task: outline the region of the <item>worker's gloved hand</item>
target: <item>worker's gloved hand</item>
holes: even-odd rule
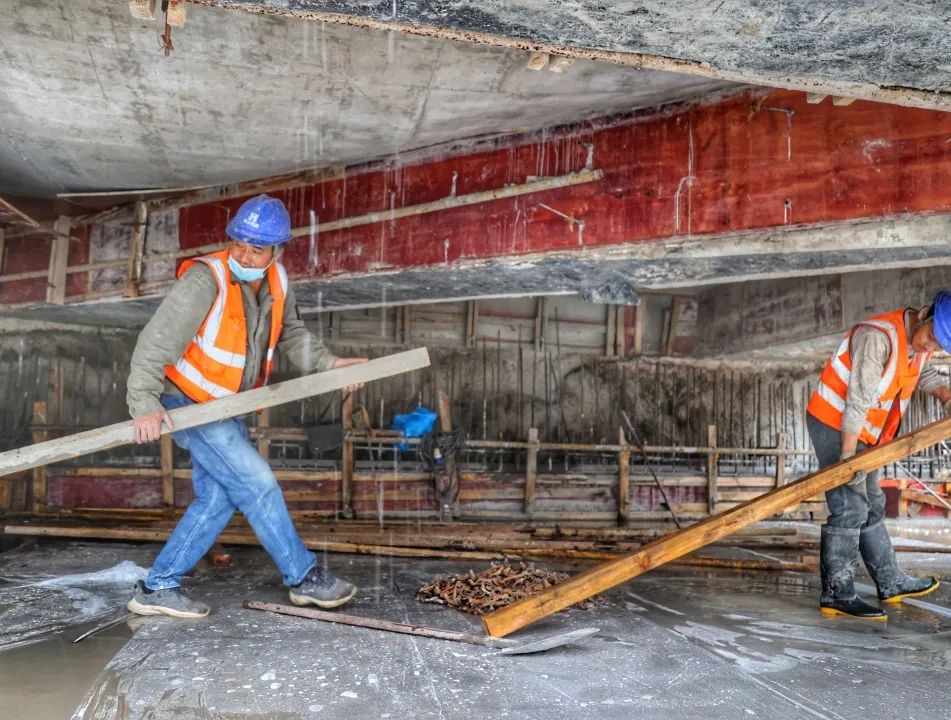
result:
[[[169,415],[165,410],[144,414],[133,419],[134,429],[134,439],[136,443],[141,443],[154,441],[159,439],[161,435],[161,426],[164,421],[170,430],[174,430],[174,425]]]
[[[951,398],[943,403],[943,408],[946,415],[951,415]]]
[[[868,472],[866,471],[857,471],[853,476],[848,485],[858,488],[864,488],[866,484]]]
[[[853,476],[848,485],[858,488],[864,488],[867,480],[867,471],[858,471]],[[850,451],[842,451],[840,454],[840,461],[848,460],[856,454],[856,450]]]

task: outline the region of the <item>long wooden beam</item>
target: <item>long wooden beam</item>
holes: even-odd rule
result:
[[[533,596],[517,601],[482,618],[486,631],[493,636],[504,636],[562,609],[566,608],[711,543],[753,523],[783,511],[815,495],[846,483],[858,471],[872,471],[951,437],[951,417],[931,424],[881,446],[868,449],[850,459],[772,491],[756,499],[647,544],[637,551],[589,570]]]
[[[186,429],[313,396],[342,389],[346,386],[365,383],[430,366],[427,348],[418,348],[372,360],[366,363],[327,371],[251,390],[204,403],[197,404],[170,411],[170,415],[177,431]],[[131,420],[10,451],[0,454],[0,477],[24,470],[108,449],[133,442],[133,424]],[[170,432],[163,424],[162,434]]]

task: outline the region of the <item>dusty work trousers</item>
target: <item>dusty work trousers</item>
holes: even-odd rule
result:
[[[865,482],[851,482],[826,492],[826,501],[830,513],[825,524],[830,527],[846,529],[863,529],[877,523],[883,519],[885,511],[885,495],[878,482],[879,470],[868,472]],[[841,432],[819,421],[811,415],[807,414],[807,429],[818,459],[820,469],[840,462],[842,438]],[[860,442],[857,446],[857,451],[865,450],[868,446]]]
[[[316,564],[316,556],[305,547],[293,525],[280,488],[267,462],[248,441],[246,426],[242,420],[234,418],[172,433],[175,443],[190,452],[192,459],[192,480],[195,497],[155,561],[145,584],[152,590],[178,587],[182,578],[210,549],[237,509],[242,511],[265,550],[269,553],[282,574],[285,586],[296,586]],[[160,399],[165,408],[172,409],[193,404],[187,397],[164,394]]]

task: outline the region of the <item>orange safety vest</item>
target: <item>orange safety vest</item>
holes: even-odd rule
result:
[[[850,329],[830,360],[826,363],[807,408],[807,412],[826,425],[841,430],[851,370],[851,337],[857,327],[866,326],[878,329],[888,337],[890,346],[889,357],[876,391],[878,399],[868,410],[859,440],[869,446],[891,440],[897,433],[900,422],[918,382],[921,370],[931,357],[931,353],[916,353],[910,358],[908,354],[908,342],[904,320],[906,310],[897,310],[867,319]]]
[[[176,275],[180,278],[196,262],[202,262],[210,268],[218,286],[217,297],[196,334],[176,363],[165,368],[165,375],[190,398],[199,403],[237,393],[240,389],[246,363],[247,347],[247,326],[241,290],[238,282],[232,282],[228,262],[228,249],[185,261]],[[273,302],[271,310],[270,334],[265,362],[255,387],[266,383],[272,371],[274,351],[281,333],[288,282],[286,271],[279,262],[273,262],[265,273]]]

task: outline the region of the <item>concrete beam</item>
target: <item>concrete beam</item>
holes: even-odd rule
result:
[[[880,305],[899,305],[916,297],[915,287],[930,288],[946,275],[951,286],[951,214],[912,216],[862,223],[847,223],[698,238],[678,238],[665,242],[628,244],[610,249],[535,254],[482,261],[466,261],[387,272],[363,273],[320,279],[301,279],[293,282],[298,301],[305,313],[483,298],[571,294],[611,282],[626,283],[642,290],[690,290],[719,286],[700,297],[700,326],[708,332],[699,345],[704,353],[730,353],[740,341],[750,348],[814,337],[841,329],[850,318],[861,319]],[[114,302],[101,301],[57,308],[25,307],[8,311],[15,316],[57,321],[133,326],[145,323],[162,297],[154,296]],[[798,301],[796,312],[782,312],[790,325],[757,326],[755,311],[759,297],[768,297],[773,306],[783,308],[784,298],[802,289],[826,295],[822,314]],[[890,269],[897,280],[879,292],[877,285],[850,284],[855,310],[835,310],[833,297],[839,274],[867,271],[870,267],[879,274]],[[730,330],[750,323],[759,329],[753,340]],[[938,280],[919,283],[912,269],[925,268]],[[745,287],[765,287],[755,298],[745,295]],[[755,281],[769,282],[742,286],[737,292],[724,286]],[[798,278],[780,286],[776,280]]]
[[[441,0],[398,3],[394,0],[374,0],[357,4],[340,0],[191,0],[196,3],[382,30],[389,30],[568,57],[594,59],[634,66],[829,95],[947,110],[951,108],[951,95],[944,66],[951,49],[946,14],[940,3],[902,4],[899,20],[895,4],[889,0],[827,6],[812,0],[791,0],[779,4],[768,0],[727,0],[715,3],[674,3],[652,0],[635,4],[598,2],[554,3],[535,0],[462,0],[452,4],[452,13]]]

